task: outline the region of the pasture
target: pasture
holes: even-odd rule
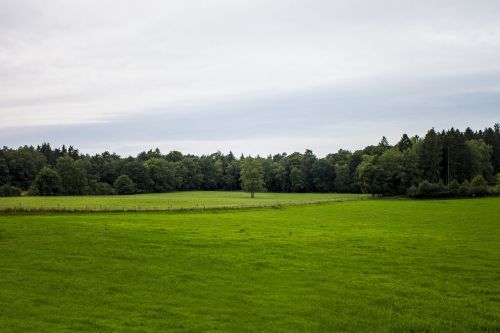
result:
[[[181,192],[149,194],[99,196],[55,196],[51,197],[41,196],[0,197],[0,210],[20,209],[47,210],[75,210],[79,211],[94,210],[100,211],[129,210],[171,210],[229,208],[256,207],[265,207],[275,205],[297,205],[311,203],[367,199],[371,196],[363,194],[315,193],[257,193],[253,200],[248,193],[242,192],[207,191],[188,191]]]
[[[420,201],[404,200],[364,200],[291,207],[196,212],[85,214],[0,214],[0,332],[308,332],[498,332],[500,328],[500,198],[481,199]]]

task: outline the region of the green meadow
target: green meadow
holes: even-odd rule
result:
[[[500,332],[500,198],[479,199],[419,201],[409,200],[357,200],[297,206],[182,212],[11,214],[0,215],[0,332],[375,332]],[[179,193],[178,205],[191,205],[195,202],[217,205],[226,195],[234,197],[234,205],[246,201],[240,194],[209,193],[199,195],[195,201],[181,197],[190,194]],[[79,200],[110,205],[101,201],[113,197],[81,198],[14,198],[24,204],[43,205],[42,200],[65,200],[65,205],[78,205]],[[153,195],[123,197],[118,205],[134,204],[139,197],[142,205],[157,205]],[[278,198],[273,194],[258,194],[256,200],[275,202]],[[304,198],[302,202],[320,200],[322,195],[295,195]],[[289,202],[294,195],[279,197]]]
[[[280,205],[292,205],[323,202],[366,199],[371,196],[363,194],[313,193],[259,193],[252,199],[248,193],[242,192],[207,191],[188,191],[180,192],[149,194],[125,195],[97,196],[32,196],[10,197],[0,197],[0,210],[16,208],[27,209],[36,209],[61,210],[65,209],[76,210],[163,210],[209,208],[233,208]]]

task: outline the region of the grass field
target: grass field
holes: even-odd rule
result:
[[[179,192],[155,194],[147,194],[120,196],[94,196],[38,197],[34,196],[12,197],[0,197],[0,210],[10,209],[14,207],[20,209],[37,209],[60,210],[68,209],[73,210],[147,210],[173,210],[181,208],[212,208],[262,206],[270,206],[276,204],[301,204],[315,202],[354,200],[368,198],[369,196],[361,194],[313,193],[257,193],[253,200],[248,193],[241,192],[205,191],[190,191],[188,192]]]
[[[152,213],[0,215],[0,332],[275,332],[500,332],[500,198],[481,199],[436,201],[387,200],[366,200],[293,207],[181,213]]]

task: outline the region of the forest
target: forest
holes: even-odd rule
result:
[[[15,149],[4,146],[0,151],[0,196],[35,195],[49,196],[58,195],[96,195],[149,193],[194,190],[240,190],[245,188],[243,171],[248,170],[256,185],[247,191],[292,192],[325,192],[368,193],[385,196],[438,197],[459,197],[493,195],[498,194],[500,185],[500,124],[496,123],[493,127],[477,130],[468,128],[463,131],[452,128],[441,132],[431,129],[422,137],[403,134],[399,142],[391,145],[384,136],[379,143],[357,151],[340,150],[320,158],[311,151],[278,154],[265,157],[236,156],[219,152],[208,155],[197,156],[174,151],[164,154],[159,149],[144,151],[135,156],[124,157],[108,152],[93,155],[82,154],[74,146],[54,148],[47,142],[37,146],[25,146]]]

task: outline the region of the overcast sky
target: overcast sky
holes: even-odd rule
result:
[[[309,147],[319,156],[341,149],[355,149],[377,143],[384,134],[394,144],[403,133],[423,135],[428,128],[471,127],[479,130],[500,121],[500,0],[388,0],[370,1],[302,0],[202,1],[0,0],[0,145],[12,146],[49,142],[53,145],[71,144],[88,153],[110,150],[124,155],[158,147],[165,152],[172,150],[199,154],[217,151],[254,154],[302,151]]]

